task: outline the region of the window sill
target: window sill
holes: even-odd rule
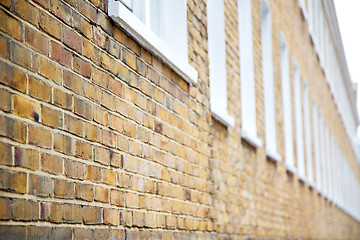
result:
[[[281,158],[280,154],[279,154],[275,151],[274,151],[267,149],[266,152],[267,157],[276,162],[281,162],[282,158]]]
[[[249,134],[248,131],[247,131],[243,129],[241,132],[241,137],[247,142],[251,145],[256,148],[260,148],[262,146],[262,142],[259,138],[255,136],[255,137]]]
[[[296,168],[295,167],[288,164],[285,164],[286,166],[287,171],[290,172],[290,173],[295,175],[297,172]]]
[[[235,122],[234,118],[229,115],[225,112],[221,112],[214,109],[211,109],[211,113],[213,117],[214,118],[218,121],[220,122],[227,127],[233,127],[235,126]]]
[[[298,176],[299,180],[303,182],[308,184],[308,182],[305,175],[298,173]]]
[[[167,64],[178,74],[186,81],[190,83],[197,83],[198,73],[193,67],[188,64],[188,59],[178,55],[168,47],[166,43],[161,39],[147,27],[134,15],[119,1],[109,0],[108,7],[108,14],[116,24],[117,24],[122,28],[129,34],[135,38],[142,46],[152,53],[158,57]]]

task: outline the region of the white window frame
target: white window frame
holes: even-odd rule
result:
[[[314,148],[314,155],[316,183],[316,187],[319,192],[322,188],[321,181],[321,156],[320,141],[319,122],[319,114],[317,105],[315,100],[314,98],[312,102],[313,117],[312,126],[313,124],[313,128]]]
[[[283,33],[280,33],[280,45],[281,49],[280,54],[281,72],[282,90],[283,114],[284,137],[285,157],[285,165],[288,171],[292,172],[294,175],[296,172],[294,161],[293,136],[292,111],[291,96],[290,73],[289,54],[289,50],[287,42],[285,37]]]
[[[308,184],[312,187],[314,187],[314,180],[313,161],[312,150],[313,140],[311,136],[311,128],[310,111],[309,96],[309,92],[305,80],[303,83],[303,97],[304,117],[305,141],[306,161],[307,178]]]
[[[297,63],[295,59],[293,59],[293,74],[294,92],[294,96],[295,118],[296,141],[297,168],[298,172],[298,176],[302,181],[306,181],[305,173],[304,150],[303,130],[302,109],[302,101],[301,90],[302,88],[300,76],[300,71]]]
[[[237,4],[238,12],[239,43],[240,57],[241,100],[241,118],[242,122],[241,133],[242,138],[255,147],[258,148],[262,146],[262,141],[257,137],[256,116],[256,106],[255,83],[254,64],[253,49],[252,18],[252,7],[251,0],[238,0]]]
[[[264,89],[264,102],[265,124],[265,141],[266,153],[269,158],[280,163],[281,157],[277,150],[276,125],[275,106],[275,101],[273,69],[272,41],[272,23],[270,7],[266,0],[261,0],[261,33],[262,55],[262,69]]]
[[[162,27],[166,33],[161,38],[156,34],[134,14],[122,3],[119,1],[109,0],[108,5],[108,15],[128,33],[132,36],[146,49],[158,57],[167,64],[186,81],[195,83],[197,82],[198,74],[196,70],[188,63],[187,28],[187,17],[186,19],[187,10],[186,1],[182,0],[166,1],[161,1],[161,11],[157,14],[161,14],[167,20],[163,21]]]
[[[227,111],[227,86],[226,63],[226,53],[225,30],[224,1],[225,0],[217,0],[215,1],[211,0],[207,2],[208,36],[209,71],[210,89],[210,106],[213,117],[228,127],[234,127],[235,123],[234,118],[229,115]]]

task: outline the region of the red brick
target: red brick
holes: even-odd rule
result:
[[[69,7],[59,0],[50,0],[51,8],[51,12],[53,13],[59,18],[69,25],[70,25],[71,21],[71,11],[70,7]]]
[[[28,80],[29,88],[29,95],[40,100],[47,101],[45,102],[50,102],[51,98],[51,89],[49,85],[42,81],[34,77],[30,76],[29,77],[29,82]]]
[[[74,183],[67,181],[58,179],[54,179],[54,191],[55,197],[69,199],[74,199]]]
[[[8,34],[18,40],[21,40],[23,34],[22,25],[19,21],[12,17],[2,10],[0,10],[0,22],[3,24],[0,24],[0,29],[4,32]]]
[[[41,162],[42,170],[49,173],[56,174],[62,174],[63,168],[63,158],[62,158],[58,156],[43,153],[41,157]]]
[[[73,91],[78,94],[81,94],[82,92],[83,81],[82,78],[69,71],[65,70],[64,69],[63,78],[63,82],[65,87]]]
[[[75,71],[85,77],[90,78],[91,74],[91,67],[90,63],[85,61],[79,57],[74,55],[73,62],[73,67],[74,71]]]
[[[57,43],[53,41],[51,41],[51,50],[52,48],[51,57],[52,59],[69,68],[71,65],[71,55],[70,51],[66,50],[64,47]]]
[[[31,149],[26,149],[18,147],[15,147],[15,165],[18,166],[35,170],[39,169],[39,152],[35,150]]]
[[[13,202],[13,209],[12,216],[14,220],[23,220],[27,221],[32,220],[38,220],[39,218],[39,204],[35,202],[18,199],[14,199]]]
[[[19,95],[14,95],[13,97],[14,109],[14,113],[19,116],[31,119],[38,122],[40,119],[40,105],[35,102],[23,97]]]
[[[25,40],[28,45],[33,49],[45,55],[48,55],[49,51],[49,39],[45,36],[37,31],[29,27],[25,27]]]
[[[21,71],[17,69],[2,62],[0,62],[0,82],[12,88],[20,91],[24,93],[26,92],[27,86],[26,75]]]
[[[58,111],[54,109],[42,105],[41,107],[42,117],[42,123],[45,125],[55,128],[62,128],[62,123],[63,121],[61,112]]]
[[[65,26],[63,28],[63,41],[65,45],[66,45],[77,52],[81,54],[82,52],[82,40],[81,36],[71,29]]]
[[[52,137],[51,132],[43,128],[28,124],[28,140],[29,144],[30,144],[45,148],[51,148],[52,144]]]

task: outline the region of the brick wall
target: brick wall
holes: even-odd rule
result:
[[[162,238],[166,239],[209,238],[229,239],[257,238],[340,239],[354,239],[360,237],[360,224],[293,175],[286,173],[283,161],[277,164],[266,159],[264,148],[255,149],[240,138],[241,116],[237,18],[236,1],[225,1],[229,113],[236,119],[236,127],[228,129],[211,118],[209,103],[206,3],[201,0],[187,0],[189,62],[199,73],[198,84],[188,84],[171,69],[137,43],[107,17],[107,0],[80,1],[72,0],[2,0],[0,7],[0,238],[9,239],[40,238],[107,239]],[[297,1],[270,1],[273,18],[274,73],[276,96],[278,148],[284,160],[281,88],[278,33],[281,28],[289,37],[290,52],[297,60],[302,73],[307,79],[310,93],[315,96],[329,123],[352,165],[356,160],[317,59],[297,3]],[[253,2],[253,19],[258,137],[265,139],[260,34],[260,0]]]

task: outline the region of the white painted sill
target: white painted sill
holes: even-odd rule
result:
[[[279,154],[275,151],[268,149],[266,149],[266,153],[267,157],[276,162],[281,162],[282,159],[280,154]]]
[[[255,137],[249,134],[247,130],[242,129],[241,133],[241,137],[247,142],[251,145],[256,148],[261,148],[262,146],[262,142],[259,138],[255,136]]]
[[[216,110],[212,108],[211,111],[212,116],[218,121],[220,122],[227,127],[233,127],[235,126],[235,122],[234,118],[227,114],[227,113],[222,111],[222,112]]]
[[[161,39],[147,27],[130,11],[119,1],[109,0],[108,5],[108,14],[113,20],[117,24],[133,37],[145,48],[152,53],[158,57],[167,64],[178,74],[186,81],[190,83],[196,83],[198,78],[198,73],[193,67],[189,65],[188,60],[178,56],[172,49],[168,47],[166,43]]]
[[[295,175],[297,172],[296,168],[295,167],[288,164],[285,164],[287,171]]]

